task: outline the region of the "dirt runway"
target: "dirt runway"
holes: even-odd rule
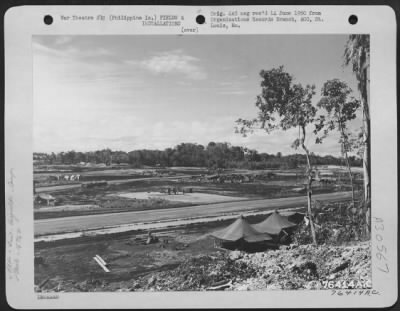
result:
[[[221,215],[227,213],[234,213],[245,212],[255,210],[268,210],[302,206],[307,204],[307,196],[301,196],[295,197],[272,199],[266,199],[208,204],[177,208],[173,208],[145,211],[137,211],[106,214],[89,215],[47,219],[35,220],[34,225],[35,236],[60,233],[81,231],[86,230],[117,226],[125,224],[138,223],[144,223],[187,218]],[[334,201],[348,199],[351,197],[351,192],[335,192],[337,193],[319,194],[313,196],[313,200]]]

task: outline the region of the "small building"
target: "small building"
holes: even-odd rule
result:
[[[37,194],[35,197],[35,203],[42,204],[44,204],[48,206],[54,206],[56,202],[56,199],[52,196],[49,194]]]

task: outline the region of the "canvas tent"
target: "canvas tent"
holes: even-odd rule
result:
[[[276,211],[273,212],[273,213],[262,222],[254,225],[253,226],[258,232],[265,233],[272,235],[279,235],[283,229],[290,228],[296,226],[296,224],[289,221],[287,217],[281,215]]]
[[[248,248],[249,244],[253,244],[253,246],[257,244],[262,244],[265,242],[274,240],[271,236],[265,233],[261,233],[256,230],[245,220],[243,216],[240,216],[237,220],[227,227],[221,230],[216,231],[210,234],[212,236],[216,238],[221,241],[222,245],[227,248]]]
[[[284,212],[286,213],[281,213],[281,216],[286,217],[291,222],[295,224],[298,224],[304,220],[305,215],[304,213],[296,212]]]

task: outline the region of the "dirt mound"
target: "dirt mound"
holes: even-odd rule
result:
[[[187,260],[173,270],[150,275],[133,285],[131,290],[167,291],[221,289],[230,290],[301,289],[315,289],[322,288],[322,281],[340,281],[359,280],[364,281],[371,280],[371,260],[370,243],[365,242],[350,246],[332,246],[324,245],[315,247],[311,245],[292,246],[276,250],[251,254],[235,251],[215,256],[201,256]]]
[[[47,284],[36,291],[172,291],[237,290],[275,290],[323,289],[323,281],[339,282],[360,281],[371,281],[371,246],[369,241],[347,246],[338,246],[322,245],[318,246],[306,245],[292,245],[269,251],[250,254],[238,251],[218,252],[211,255],[200,255],[182,261],[178,266],[170,267],[166,270],[152,272],[138,276],[129,277],[122,281],[96,279],[76,282],[62,282],[58,279],[46,280]]]
[[[369,242],[364,242],[356,245],[348,246],[334,246],[324,245],[315,247],[311,245],[306,245],[298,246],[292,245],[289,249],[269,251],[265,253],[247,254],[238,260],[245,262],[248,265],[252,265],[258,267],[258,277],[239,284],[234,284],[233,289],[243,290],[270,289],[317,289],[322,287],[322,281],[364,281],[371,280],[372,271],[371,266],[371,251]]]
[[[145,286],[134,285],[135,290],[152,290],[171,291],[204,290],[210,287],[217,286],[232,281],[237,282],[257,275],[257,270],[253,267],[245,262],[233,260],[228,256],[224,254],[220,254],[216,256],[199,256],[185,261],[172,271],[167,271],[154,274],[147,278],[147,283],[144,279],[140,283]]]

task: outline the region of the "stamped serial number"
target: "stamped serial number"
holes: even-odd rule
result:
[[[330,281],[324,280],[326,281],[321,281],[321,288],[326,289],[368,289],[372,288],[372,284],[371,280],[352,280],[334,281]]]

